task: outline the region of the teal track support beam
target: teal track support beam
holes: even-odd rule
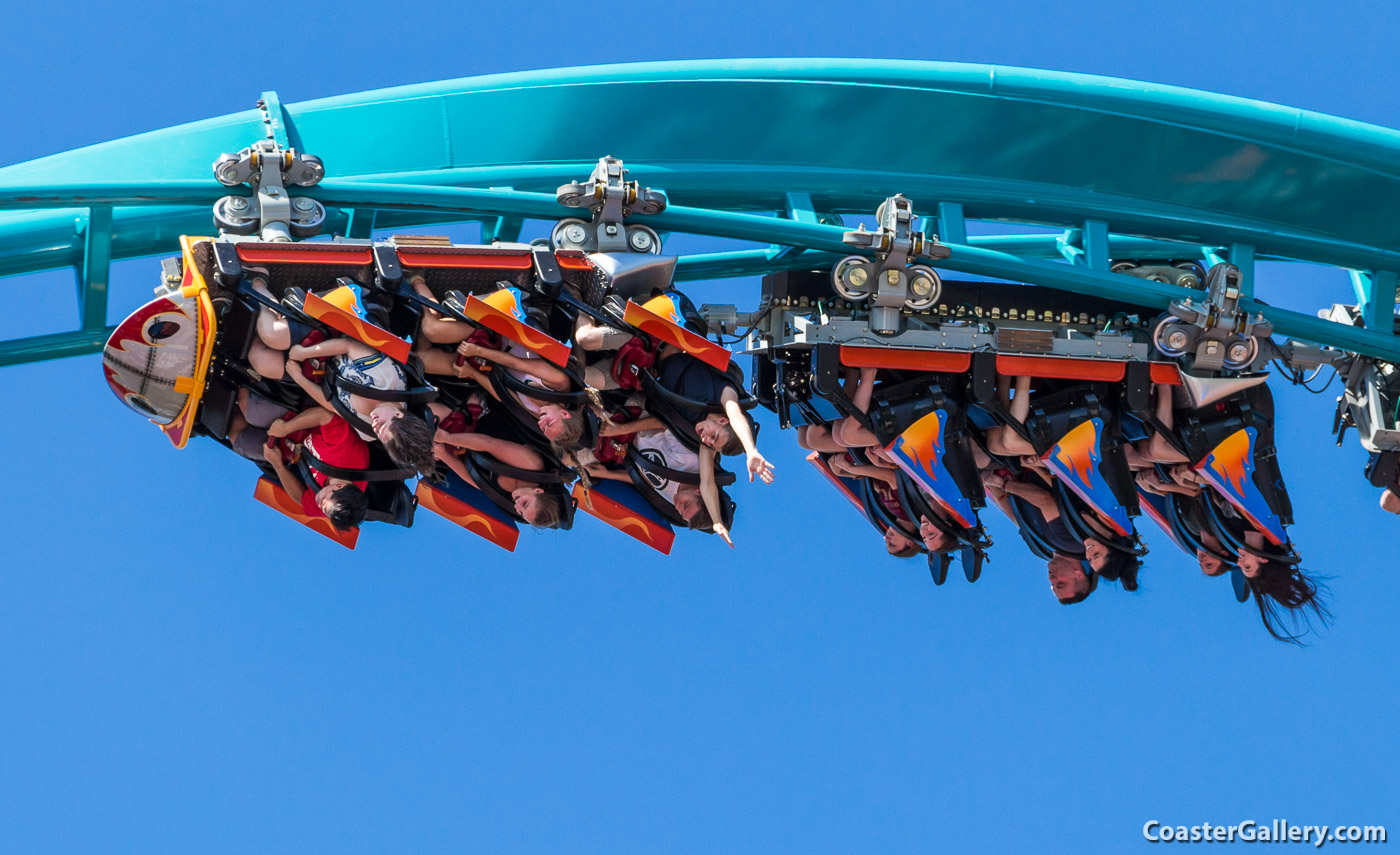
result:
[[[852,253],[830,215],[868,218],[882,199],[902,192],[929,218],[954,254],[938,267],[1158,307],[1180,292],[1106,270],[1111,258],[1199,258],[1233,262],[1245,273],[1245,305],[1263,311],[1281,333],[1386,359],[1400,358],[1400,338],[1391,334],[1394,272],[1400,272],[1400,131],[1290,108],[1190,90],[1040,70],[946,63],[795,59],[723,60],[544,70],[414,85],[285,105],[269,90],[259,108],[156,131],[0,168],[0,276],[77,267],[82,281],[80,322],[86,330],[103,327],[109,262],[175,252],[177,236],[211,234],[210,205],[229,192],[209,172],[213,159],[268,138],[323,159],[328,179],[298,192],[327,205],[326,231],[363,239],[373,232],[482,221],[484,238],[511,236],[512,221],[577,216],[556,202],[556,187],[582,179],[607,152],[625,154],[633,178],[669,194],[670,208],[643,221],[657,230],[742,241],[735,253],[710,253],[681,260],[678,276],[737,276],[825,263]],[[1256,260],[1289,260],[1375,273],[1365,287],[1368,329],[1263,305],[1270,284],[1256,277]],[[582,136],[573,125],[575,115],[606,115],[620,103],[665,121],[600,126]],[[1051,227],[1052,233],[968,237],[967,220]],[[713,134],[736,114],[770,117],[743,141]],[[1259,164],[1247,179],[1201,170],[1246,155]],[[851,127],[880,128],[896,118],[907,133],[851,137]],[[366,145],[388,126],[397,129],[395,146]],[[69,355],[79,346],[64,338],[53,355]],[[31,352],[33,344],[22,338],[7,353]],[[556,109],[565,90],[572,109]],[[1008,157],[1006,138],[1022,141]],[[1270,192],[1301,185],[1308,193]],[[494,132],[478,133],[487,117]]]
[[[1363,323],[1367,329],[1388,332],[1394,331],[1397,288],[1400,278],[1394,271],[1377,271],[1371,272],[1349,271],[1357,296]]]
[[[280,99],[276,91],[269,90],[262,93],[260,99],[266,111],[265,132],[267,137],[276,141],[280,147],[285,148],[290,146],[287,133],[286,118],[280,103]]]
[[[524,218],[502,216],[487,219],[482,222],[481,241],[487,244],[497,241],[508,243],[518,241],[524,224]]]
[[[357,239],[370,239],[375,226],[377,211],[370,208],[357,208],[350,211],[345,233],[346,238]]]
[[[84,331],[105,328],[107,320],[113,214],[110,206],[93,206],[88,212],[84,229],[84,247],[83,260],[78,272],[78,303],[79,325]]]
[[[1109,267],[1110,256],[1109,251],[1109,232],[1107,223],[1099,220],[1088,220],[1084,223],[1081,240],[1081,244],[1084,252],[1083,261],[1090,269],[1107,271]]]
[[[1232,244],[1229,250],[1229,262],[1240,270],[1242,295],[1252,299],[1254,292],[1254,272],[1255,250],[1253,246],[1241,244]]]
[[[819,221],[811,195],[807,193],[797,192],[790,192],[785,194],[786,212],[789,219],[799,222],[815,223]]]
[[[968,240],[964,208],[960,203],[945,202],[938,205],[938,232],[940,240],[945,243],[956,244],[966,244]]]
[[[81,330],[31,337],[0,342],[0,366],[6,366],[88,354],[100,352],[116,327],[99,327],[91,330]]]

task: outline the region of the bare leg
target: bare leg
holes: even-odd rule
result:
[[[1170,429],[1174,428],[1173,417],[1173,395],[1171,387],[1165,384],[1159,384],[1156,388],[1156,416],[1166,428]]]
[[[588,315],[580,314],[576,322],[573,337],[574,343],[586,351],[596,351],[615,350],[621,347],[633,337],[631,333],[598,323]]]
[[[1035,453],[1034,446],[1009,426],[1001,426],[988,432],[988,447],[991,452],[1000,456],[1026,455]],[[1028,416],[1030,404],[1030,389],[1031,377],[1018,375],[1015,379],[1015,395],[1010,399],[1009,416],[1019,424],[1023,424]]]
[[[1006,426],[999,426],[987,432],[987,445],[991,453],[1001,457],[1029,455],[1035,455],[1035,447],[1011,428]]]
[[[865,428],[853,417],[846,417],[834,423],[832,437],[837,444],[846,447],[863,447],[878,444],[878,438],[869,430]]]
[[[1188,462],[1188,458],[1170,444],[1162,433],[1154,433],[1141,448],[1143,456],[1150,461],[1162,463],[1177,463]],[[1164,384],[1157,386],[1156,416],[1169,431],[1173,427],[1172,388]]]
[[[854,391],[859,371],[854,368],[846,367],[843,372],[842,389],[843,393],[849,400],[854,395]]]
[[[1125,458],[1130,470],[1143,470],[1151,467],[1152,463],[1143,457],[1135,446],[1131,444],[1124,444]]]
[[[244,430],[248,428],[249,424],[241,412],[235,411],[232,416],[227,436],[231,443],[235,443]]]
[[[843,451],[844,447],[834,440],[830,431],[826,426],[804,426],[805,432],[799,429],[799,443],[802,443],[804,448],[817,451],[838,453]]]
[[[254,340],[250,347],[248,357],[249,363],[258,374],[266,379],[275,380],[283,379],[285,372],[286,352],[282,350],[277,350],[270,347],[262,341]]]
[[[456,359],[456,354],[432,346],[426,339],[419,342],[414,351],[422,362],[424,373],[441,376],[456,376],[454,370]]]
[[[1011,416],[1017,422],[1023,424],[1028,416],[1030,404],[1030,388],[1031,378],[1027,376],[1017,376],[1015,380],[1015,395],[1012,399],[1009,408]]]
[[[861,368],[859,376],[859,381],[851,403],[862,413],[867,413],[872,400],[878,369],[874,368]]]
[[[465,340],[474,332],[474,327],[449,317],[445,317],[430,309],[425,309],[421,317],[420,330],[423,338],[432,343],[446,344],[457,343]],[[422,297],[436,302],[436,298],[421,277],[415,277],[411,282],[414,292]]]
[[[430,310],[426,310],[422,316],[420,326],[423,338],[432,343],[445,344],[452,344],[464,341],[475,331],[474,327],[451,318],[443,318]]]
[[[292,345],[289,324],[284,316],[260,304],[256,324],[259,339],[269,348],[274,350],[285,351]],[[250,287],[258,293],[275,302],[276,300],[262,279],[254,279]]]

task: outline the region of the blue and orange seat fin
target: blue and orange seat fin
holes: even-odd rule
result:
[[[454,473],[448,472],[445,480],[440,486],[419,480],[415,493],[421,506],[510,552],[514,551],[518,542],[519,532],[516,523],[497,508],[484,493],[464,481]]]
[[[642,495],[629,485],[611,480],[601,480],[586,490],[580,482],[573,488],[573,497],[578,501],[578,508],[640,542],[664,554],[669,554],[674,541],[674,533],[670,524],[657,513]]]

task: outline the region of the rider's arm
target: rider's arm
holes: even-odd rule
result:
[[[301,369],[301,363],[289,358],[286,365],[286,372],[302,390],[322,407],[334,413],[334,408],[329,401],[320,387],[305,377]]]
[[[334,414],[322,407],[318,406],[306,410],[287,420],[278,419],[266,429],[269,435],[275,437],[284,437],[295,432],[325,425],[333,418]]]

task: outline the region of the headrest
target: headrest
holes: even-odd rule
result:
[[[673,256],[661,256],[639,253],[593,253],[588,256],[594,267],[609,280],[608,292],[629,299],[648,297],[652,292],[668,290],[671,286],[677,259]]]

